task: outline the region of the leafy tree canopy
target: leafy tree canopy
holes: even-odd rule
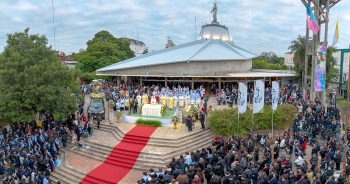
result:
[[[284,65],[284,58],[280,57],[273,57],[269,59],[259,58],[254,58],[252,61],[252,68],[255,69],[261,69],[278,70],[286,70],[288,66]]]
[[[72,54],[72,57],[78,61],[78,68],[84,73],[89,73],[93,72],[98,69],[118,62],[124,60],[134,57],[134,52],[130,49],[128,41],[123,39],[114,37],[112,34],[105,30],[95,33],[95,36],[91,40],[87,41],[87,47],[86,51],[82,50],[81,52]]]
[[[47,112],[53,114],[55,119],[66,119],[70,113],[74,113],[77,109],[77,103],[79,99],[74,94],[79,94],[78,85],[75,81],[75,71],[63,66],[59,61],[51,47],[47,46],[47,38],[43,35],[35,34],[29,35],[29,27],[22,32],[18,32],[7,35],[7,45],[4,50],[0,55],[0,111],[1,117],[5,117],[12,122],[30,122],[35,120],[37,112]]]

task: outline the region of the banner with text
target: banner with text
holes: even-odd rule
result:
[[[239,82],[238,104],[238,113],[244,113],[246,111],[247,107],[247,84],[244,82]]]
[[[317,45],[317,57],[315,61],[316,62],[315,73],[315,82],[314,84],[315,92],[321,92],[325,91],[326,72],[326,62],[327,50],[327,46],[321,45]]]
[[[255,80],[254,91],[253,108],[253,113],[258,113],[263,109],[264,105],[264,101],[265,95],[264,96],[265,88],[265,84],[264,80],[260,79],[262,80]]]
[[[277,108],[279,100],[279,90],[280,90],[278,81],[272,81],[272,108],[274,112]]]

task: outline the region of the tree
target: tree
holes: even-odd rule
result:
[[[79,94],[78,84],[75,81],[75,72],[64,66],[59,61],[51,47],[47,46],[47,38],[43,35],[36,34],[32,35],[29,34],[29,27],[22,32],[18,32],[7,35],[7,44],[0,56],[0,115],[12,122],[30,122],[34,120],[38,112],[47,112],[53,114],[56,120],[65,120],[69,115],[77,110],[77,103],[80,99],[74,94]]]
[[[255,69],[267,69],[269,64],[268,63],[268,62],[262,59],[256,58],[254,60],[253,58],[252,64],[252,68]]]
[[[304,71],[305,65],[305,60],[306,44],[306,40],[305,36],[301,36],[299,34],[297,39],[292,41],[290,46],[287,48],[290,49],[293,54],[294,52],[294,57],[293,61],[295,66],[294,68],[296,72],[296,78],[298,79],[302,79],[302,72]],[[309,60],[309,63],[311,63],[311,57]],[[310,68],[311,70],[311,65],[307,68]]]
[[[291,52],[294,52],[294,70],[296,73],[297,78],[301,79],[302,77],[302,73],[304,72],[305,68],[305,60],[306,44],[306,40],[305,36],[301,36],[299,34],[297,39],[291,42],[291,44],[288,49],[291,49]],[[334,52],[338,52],[336,48],[332,46],[327,47],[326,64],[326,87],[328,87],[329,83],[337,80],[339,74],[338,69],[334,68],[335,62],[336,62],[332,55],[333,55]],[[308,57],[309,62],[308,70],[309,74],[312,68],[311,62],[312,58],[313,57]]]
[[[148,53],[148,49],[146,48],[143,52],[142,54],[147,54]]]
[[[275,57],[270,57],[272,58],[268,59],[268,63],[270,64],[279,65],[283,65],[284,63],[284,58],[283,57],[279,57],[273,56]]]
[[[120,38],[115,37],[107,31],[103,30],[95,34],[93,38],[87,42],[87,47],[86,51],[84,51],[73,57],[78,58],[78,68],[84,73],[90,73],[95,71],[100,68],[116,63],[120,61],[128,59],[135,56],[133,51],[130,49],[128,41]]]

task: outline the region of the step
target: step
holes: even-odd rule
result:
[[[178,148],[188,144],[189,143],[197,140],[201,138],[200,137],[207,134],[211,130],[202,130],[204,131],[199,131],[192,133],[188,136],[186,136],[187,138],[183,140],[181,139],[183,138],[177,139],[165,140],[158,138],[153,138],[151,136],[147,144],[153,146],[165,147],[169,147]],[[119,140],[121,140],[113,133],[117,131],[114,131],[110,129],[102,130],[103,131],[107,131],[111,133]],[[137,139],[136,137],[135,139]],[[214,135],[213,136],[214,138]]]
[[[106,184],[114,184],[116,183],[105,180],[101,178],[96,178],[92,176],[88,175],[84,178],[84,182],[79,183],[82,184],[103,184],[101,183]],[[102,177],[105,175],[101,175]]]
[[[211,145],[212,136],[205,135],[205,138],[201,137],[197,137],[196,139],[187,141],[186,144],[186,146],[183,146],[178,149],[176,149],[176,152],[179,153],[183,154],[187,151],[194,151],[197,149],[201,150],[204,146],[205,148]],[[108,152],[109,152],[112,150],[115,152],[121,152],[121,154],[125,154],[126,152],[129,154],[133,153],[133,151],[131,150],[118,150],[120,149],[114,150],[111,146],[100,144],[96,144],[98,143],[88,141],[88,138],[85,142],[85,146],[82,148],[87,148],[87,147],[92,149],[94,148],[96,149],[91,151],[95,151],[102,150]],[[200,145],[203,147],[200,147],[197,145],[196,146],[194,150],[193,149],[192,142],[197,142],[197,144],[200,142],[202,142],[205,141],[206,143],[206,145]],[[154,155],[150,153],[144,152],[140,152],[142,153],[138,156],[144,157],[151,156],[153,157]],[[165,155],[173,153],[173,151],[169,151],[168,153],[164,153],[161,155]],[[134,151],[135,155],[139,153]]]
[[[172,154],[159,154],[158,158],[153,157],[156,156],[153,154],[141,152],[136,163],[134,167],[139,168],[140,165],[142,169],[145,165],[151,164],[154,168],[155,166],[164,168],[165,166],[169,161],[170,162],[172,157],[178,158],[181,153],[183,156],[186,151],[191,151],[200,150],[204,147],[208,147],[211,143],[212,137],[207,137],[206,139],[202,139],[201,142],[197,142],[195,147],[191,146],[193,145],[188,145],[179,150],[177,150],[174,152],[169,152]],[[98,147],[101,146],[94,143],[90,143],[88,144],[87,144],[81,148],[77,149],[74,150],[74,152],[97,159],[103,161],[107,156],[106,151],[108,154],[111,147],[105,146]],[[128,158],[129,155],[125,155],[125,153],[131,154],[135,154],[132,156],[137,156],[138,152],[116,149],[118,150],[112,150],[112,153],[116,154],[120,157],[124,158]],[[165,160],[168,161],[168,162],[165,162]]]
[[[183,140],[187,140],[189,138],[197,136],[197,134],[201,134],[207,131],[211,131],[208,129],[207,129],[203,131],[196,131],[192,133],[188,136],[184,136],[179,138],[160,138],[150,137],[150,140],[157,142],[157,141],[166,142],[168,141],[171,142],[177,141],[181,142]],[[127,133],[122,132],[117,126],[110,125],[107,125],[101,129],[113,130],[120,133],[118,134],[121,136],[122,136]]]
[[[59,168],[55,168],[55,172],[52,173],[52,175],[56,178],[56,182],[59,181],[60,181],[63,183],[79,183],[79,182],[85,175],[85,173],[81,173],[75,169],[75,170],[66,167],[65,164],[65,158],[66,154],[64,151],[60,151],[61,155],[61,164]]]

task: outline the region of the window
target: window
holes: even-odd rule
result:
[[[339,57],[333,57],[333,58],[335,61],[335,65],[338,65],[339,67],[340,63]]]

